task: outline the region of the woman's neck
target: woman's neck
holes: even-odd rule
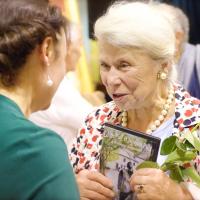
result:
[[[19,107],[24,115],[28,118],[32,111],[31,106],[32,99],[31,90],[28,90],[24,88],[9,88],[9,89],[4,87],[0,87],[0,94],[1,94],[14,101]]]
[[[163,109],[164,104],[165,105],[168,98],[168,96],[169,90],[165,88],[163,91],[163,89],[158,93],[154,93],[151,98],[148,99],[148,106],[147,104],[140,108],[139,109],[131,110],[128,111],[128,122],[127,127],[131,129],[137,130],[142,132],[146,132],[149,127],[157,120]],[[165,116],[163,121],[162,122],[162,123],[169,119],[174,113],[174,100],[172,100],[172,102],[166,116]]]

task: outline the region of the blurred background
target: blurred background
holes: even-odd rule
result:
[[[67,18],[76,23],[80,25],[82,34],[81,55],[77,68],[76,72],[77,78],[75,82],[77,88],[78,88],[82,95],[87,97],[88,94],[92,93],[96,90],[100,90],[104,91],[104,88],[101,84],[99,73],[98,58],[98,50],[95,43],[93,35],[93,25],[97,18],[102,15],[113,0],[52,0],[52,2],[60,6]],[[189,18],[190,26],[190,33],[189,42],[192,44],[196,44],[200,43],[200,0],[160,0],[160,2],[168,3],[176,6],[182,9]],[[140,1],[146,1],[142,0]]]

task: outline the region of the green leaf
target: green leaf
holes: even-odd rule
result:
[[[183,170],[182,171],[183,175],[191,178],[193,182],[195,182],[198,186],[199,188],[200,186],[200,177],[198,173],[197,172],[194,167],[190,167],[188,168],[187,168]]]
[[[160,169],[164,171],[164,172],[169,171],[175,168],[176,164],[177,165],[179,166],[179,162],[175,162],[171,163],[163,163],[160,168]]]
[[[184,135],[185,139],[189,141],[195,148],[197,150],[200,152],[200,139],[194,135],[194,134],[190,132],[186,132]]]
[[[161,170],[165,172],[169,170],[166,164],[164,163],[163,163],[160,168]]]
[[[191,151],[187,151],[185,152],[179,149],[175,149],[172,153],[170,153],[165,161],[165,163],[171,163],[179,161],[190,161],[194,159],[197,155],[196,152]]]
[[[187,152],[187,144],[183,143],[178,140],[176,140],[176,144],[177,148],[179,148],[181,150],[185,152],[186,150]]]
[[[180,142],[178,139],[176,142],[177,149],[178,148],[183,151],[185,152],[186,151],[196,151],[193,145],[187,140],[183,141],[185,142]]]
[[[161,148],[161,150],[160,154],[163,155],[167,155],[174,151],[176,148],[176,143],[177,137],[175,136],[171,136],[167,138],[163,141]]]
[[[184,144],[186,145],[186,149],[190,151],[195,150],[194,146],[187,140],[185,140]]]
[[[170,172],[170,178],[171,178],[176,181],[179,182],[183,182],[183,175],[181,170],[179,166],[173,166],[175,167],[171,169]]]
[[[171,162],[167,163],[163,163],[160,168],[162,169],[160,170],[166,171],[164,172],[171,170],[172,170],[177,166],[183,166],[181,165],[185,162],[179,161],[174,162],[170,163]]]
[[[200,126],[200,121],[199,123],[195,125],[195,127],[190,131],[192,132],[196,131]]]
[[[145,161],[141,163],[136,167],[136,169],[149,168],[155,168],[159,169],[160,168],[158,164],[155,162],[149,161]]]

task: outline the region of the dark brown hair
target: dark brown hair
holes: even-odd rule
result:
[[[35,49],[37,45],[41,44],[45,37],[50,36],[56,41],[56,34],[61,32],[60,31],[62,27],[66,32],[68,24],[66,20],[63,16],[59,8],[50,4],[48,0],[0,0],[0,80],[4,86],[10,86],[14,85],[17,75],[19,71],[22,67],[30,53]]]

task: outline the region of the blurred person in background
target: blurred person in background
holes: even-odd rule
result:
[[[200,122],[200,101],[192,96],[179,85],[176,82],[176,68],[174,64],[174,58],[176,46],[175,34],[170,20],[161,11],[157,9],[157,5],[138,2],[123,2],[115,3],[107,10],[107,12],[96,21],[94,29],[99,48],[100,60],[100,72],[102,81],[113,101],[96,108],[86,119],[71,150],[70,157],[76,176],[81,198],[92,199],[112,199],[114,195],[112,189],[112,180],[99,173],[100,161],[100,155],[102,144],[104,125],[107,122],[112,124],[121,126],[158,137],[163,141],[172,135],[181,138],[184,132],[188,131]],[[200,195],[200,188],[191,181],[189,185],[186,179],[181,183],[174,182],[166,173],[158,169],[145,168],[136,170],[130,179],[130,186],[135,193],[138,200],[148,199],[151,200],[188,200],[197,199]],[[198,154],[191,164],[198,174],[200,172],[200,157]],[[160,166],[165,161],[166,157],[159,154],[157,161]],[[191,186],[196,190],[191,190]]]
[[[34,113],[30,116],[30,120],[42,127],[48,128],[56,132],[61,135],[68,147],[68,149],[73,139],[75,138],[82,123],[87,114],[92,111],[93,107],[92,103],[96,103],[93,97],[86,95],[88,96],[88,100],[82,96],[78,89],[76,70],[77,64],[81,55],[80,52],[80,48],[82,43],[82,39],[80,26],[74,23],[70,23],[70,43],[66,60],[67,60],[67,70],[68,72],[62,81],[52,100],[50,107],[46,110]]]
[[[0,159],[0,199],[7,200],[13,199],[22,200],[33,199],[76,200],[80,199],[74,176],[67,154],[67,148],[62,138],[53,131],[38,126],[27,119],[32,112],[47,109],[55,92],[64,76],[66,72],[66,63],[67,49],[69,45],[66,38],[68,35],[68,23],[57,7],[53,6],[46,0],[16,0],[12,1],[8,0],[0,0]]]
[[[177,69],[178,79],[178,80],[184,87],[184,88],[188,90],[192,96],[199,98],[200,98],[200,45],[193,45],[189,43],[188,44],[189,36],[189,22],[188,18],[185,14],[180,8],[164,3],[158,3],[158,9],[162,10],[162,13],[167,17],[168,17],[172,24],[175,33],[176,39],[176,44],[175,61]]]

